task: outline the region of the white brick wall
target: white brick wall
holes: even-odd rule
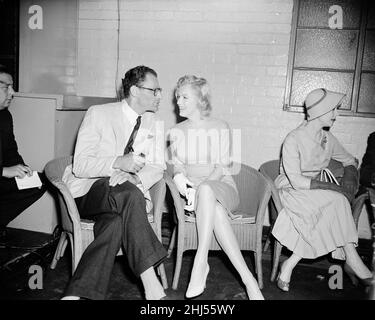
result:
[[[167,129],[175,123],[174,107],[172,103],[173,89],[178,78],[185,74],[194,74],[205,77],[210,82],[212,89],[214,115],[227,120],[231,126],[242,130],[242,156],[244,162],[257,168],[264,162],[278,157],[281,144],[286,134],[298,125],[303,118],[301,114],[282,111],[286,77],[292,9],[293,4],[292,0],[144,0],[120,0],[120,31],[119,78],[130,68],[140,64],[150,66],[158,72],[161,85],[164,91],[160,114],[165,121]],[[77,91],[78,95],[115,96],[117,32],[117,0],[79,0],[78,76]],[[361,160],[366,146],[367,136],[375,127],[375,119],[339,117],[333,131],[348,150]]]
[[[19,60],[19,91],[23,92],[32,93],[67,94],[76,94],[76,63],[77,13],[77,9],[73,1],[58,1],[40,0],[36,2],[30,1],[20,1],[20,32],[19,37],[20,41]],[[34,15],[28,12],[32,4],[37,4],[42,8],[43,16],[43,30],[33,30],[29,28],[29,20]]]
[[[252,141],[255,150],[259,150],[260,144],[268,150],[253,154],[247,146],[244,161],[256,167],[269,158],[277,157],[279,147],[285,134],[299,122],[300,115],[286,113],[281,110],[285,85],[287,59],[289,44],[292,4],[292,0],[275,1],[271,0],[259,0],[255,1],[241,0],[230,1],[222,0],[188,0],[180,1],[120,0],[120,32],[119,79],[126,70],[138,64],[143,64],[153,67],[159,74],[160,81],[164,91],[164,100],[160,114],[168,128],[175,123],[172,101],[173,89],[178,78],[187,73],[193,73],[207,78],[211,85],[215,116],[225,118],[233,127],[242,128],[244,137],[243,144]],[[78,94],[115,96],[117,29],[117,2],[110,0],[93,1],[79,0],[78,82]],[[264,136],[270,137],[270,143],[264,146]],[[275,120],[278,124],[275,130]],[[279,129],[281,122],[283,128]]]
[[[282,111],[287,67],[292,7],[293,0],[182,0],[120,0],[120,27],[119,80],[127,69],[139,64],[144,64],[153,68],[158,72],[164,95],[160,116],[166,121],[166,126],[170,127],[175,121],[172,102],[173,89],[178,78],[187,73],[200,75],[208,79],[211,85],[214,110],[216,116],[224,118],[233,126],[243,130],[243,143],[252,142],[251,148],[247,146],[244,161],[256,167],[270,158],[276,158],[282,141],[286,134],[302,120],[302,115]],[[115,96],[115,81],[117,58],[117,38],[118,16],[116,0],[79,0],[78,81],[78,95],[92,95]],[[340,117],[333,130],[348,150],[361,160],[365,147],[367,136],[375,126],[375,119]]]

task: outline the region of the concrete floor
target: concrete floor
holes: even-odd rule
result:
[[[70,248],[66,250],[64,257],[60,260],[53,271],[49,266],[57,241],[50,235],[35,233],[19,230],[14,230],[14,242],[20,246],[27,244],[30,246],[43,243],[37,250],[32,250],[31,254],[20,249],[0,249],[0,300],[58,300],[63,296],[65,288],[70,278],[71,267]],[[367,295],[363,287],[354,287],[345,274],[343,280],[343,289],[331,290],[328,285],[328,280],[331,275],[328,271],[329,267],[337,262],[324,257],[314,261],[304,261],[297,266],[293,274],[290,292],[284,293],[277,288],[275,283],[270,282],[271,262],[271,255],[270,250],[263,255],[263,264],[264,286],[262,292],[266,300],[367,300]],[[244,288],[239,278],[223,252],[217,251],[209,254],[210,273],[208,277],[205,292],[195,300],[247,300]],[[116,259],[107,300],[144,300],[143,292],[138,280],[131,273],[127,266],[125,257],[119,255]],[[169,288],[165,291],[172,300],[183,300],[189,278],[195,251],[187,251],[184,255],[178,290]],[[32,274],[28,272],[31,264],[41,265],[43,270],[43,289],[29,289],[29,280]],[[165,261],[165,265],[169,286],[171,286],[174,268],[174,255]],[[360,246],[364,259],[368,261],[371,246],[367,242],[363,242]],[[252,271],[253,260],[251,252],[244,252],[245,259]],[[163,228],[163,244],[167,245],[170,230]],[[283,255],[282,260],[287,256]]]

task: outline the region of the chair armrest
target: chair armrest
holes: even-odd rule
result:
[[[271,196],[276,208],[278,214],[279,213],[280,213],[283,208],[279,195],[277,188],[276,188],[273,180],[267,175],[262,173],[263,176],[267,181],[271,189]]]
[[[74,199],[65,183],[53,181],[52,183],[60,192],[64,200],[67,207],[68,214],[72,220],[73,224],[75,224],[79,225],[80,223],[80,216]]]
[[[166,191],[166,185],[164,179],[161,179],[151,187],[150,190],[151,199],[153,204],[154,210],[153,208],[154,221],[158,223],[159,224],[161,224],[162,214],[162,207],[165,199]]]
[[[257,229],[260,233],[259,235],[260,237],[262,232],[265,216],[265,215],[269,202],[271,198],[272,190],[270,183],[266,180],[265,179],[266,184],[263,196],[259,205],[255,224],[256,222]]]
[[[278,214],[280,213],[283,208],[278,192],[278,191],[274,185],[271,185],[271,196],[276,208]]]
[[[170,175],[166,172],[164,174],[164,179],[166,184],[170,191],[172,196],[173,202],[177,217],[179,223],[184,223],[185,221],[185,211],[183,207],[182,202],[179,191],[178,190],[173,180]]]

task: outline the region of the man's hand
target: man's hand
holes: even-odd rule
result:
[[[114,163],[113,166],[114,169],[119,169],[126,172],[132,173],[136,173],[144,167],[145,163],[145,157],[143,156],[136,155],[132,153],[130,153],[123,156],[119,156]]]
[[[109,184],[110,186],[114,186],[119,185],[127,181],[131,182],[132,184],[137,185],[142,182],[141,181],[140,178],[135,174],[130,174],[130,173],[119,170],[116,170],[112,175],[109,180]]]
[[[9,167],[3,167],[3,174],[2,172],[3,177],[10,178],[18,177],[19,178],[23,178],[27,175],[30,176],[32,175],[32,171],[28,166],[20,164],[17,165]]]
[[[119,185],[131,179],[131,175],[127,172],[122,171],[120,170],[116,170],[111,176],[109,180],[109,185],[113,187],[117,185]]]
[[[130,174],[130,176],[129,181],[135,185],[141,184],[141,181],[138,175],[136,174]]]

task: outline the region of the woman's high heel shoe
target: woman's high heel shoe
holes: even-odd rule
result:
[[[281,273],[280,271],[277,278],[277,285],[279,289],[285,292],[288,292],[289,290],[290,282],[287,282],[280,279],[280,275]]]
[[[280,266],[280,270],[277,277],[276,281],[277,287],[281,290],[285,292],[287,292],[289,291],[290,283],[283,280],[281,280],[280,276],[283,269],[283,267],[285,263],[285,260],[284,263]]]
[[[206,286],[206,282],[209,271],[209,266],[207,263],[207,267],[205,275],[203,280],[204,280],[201,285],[194,287],[190,284],[192,283],[190,282],[187,290],[185,296],[187,297],[185,298],[191,299],[196,297],[202,294],[203,293]]]
[[[363,279],[359,278],[351,267],[346,263],[344,265],[344,270],[349,277],[351,281],[354,286],[358,286],[360,284],[364,286],[371,286],[373,281],[373,277],[371,277]]]

